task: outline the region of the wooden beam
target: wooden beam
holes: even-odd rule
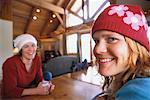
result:
[[[60,15],[56,12],[54,12],[54,13],[57,17],[62,26],[65,27],[63,20]]]
[[[65,30],[61,30],[55,31],[50,34],[44,35],[45,36],[40,36],[41,39],[52,38],[56,37],[57,36],[62,34],[66,34],[79,33],[84,33],[92,31],[91,30],[93,21],[89,22],[84,24],[78,25],[71,27],[65,29],[67,30],[63,29]]]
[[[83,33],[90,32],[91,28],[85,28],[87,29],[83,29],[77,30],[79,29],[70,30],[68,30],[64,33],[66,34],[79,33]]]
[[[41,42],[54,42],[58,40],[57,38],[51,38],[43,37],[39,39]]]
[[[19,1],[30,5],[39,7],[52,11],[62,14],[64,14],[64,9],[60,7],[48,2],[49,1],[40,0],[36,1],[38,0],[17,0]]]
[[[93,21],[89,22],[84,24],[78,25],[72,27],[66,28],[66,33],[64,34],[77,33],[81,33],[90,32],[92,27]]]
[[[74,4],[76,0],[70,0],[66,8],[68,10],[70,10],[73,5]]]

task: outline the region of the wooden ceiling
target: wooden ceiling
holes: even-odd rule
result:
[[[54,31],[61,27],[62,28],[63,28],[65,20],[64,17],[64,12],[66,8],[69,3],[73,3],[74,0],[73,1],[71,0],[12,0],[12,5],[13,9],[12,10],[13,16],[12,20],[13,20],[14,37],[20,34],[27,33],[28,33],[32,34],[38,38],[45,37],[50,37],[53,35]],[[33,18],[33,16],[36,16],[37,18],[35,21]],[[40,12],[36,12],[36,9],[40,9]],[[53,17],[53,15],[54,13],[56,17]]]

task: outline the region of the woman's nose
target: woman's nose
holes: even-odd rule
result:
[[[34,49],[34,47],[30,46],[29,49],[31,51],[35,50]]]
[[[97,53],[99,54],[107,52],[107,47],[106,43],[102,42],[96,45],[94,50],[96,54]]]

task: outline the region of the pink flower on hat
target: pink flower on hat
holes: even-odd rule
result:
[[[115,6],[111,8],[111,9],[108,13],[109,15],[113,15],[113,14],[117,13],[118,16],[124,16],[126,10],[128,10],[128,7],[126,7],[123,5],[118,5],[120,6]]]
[[[144,25],[145,30],[148,30],[148,26],[147,21],[143,13],[141,11],[143,25]]]
[[[123,18],[124,23],[129,24],[127,25],[131,24],[131,28],[137,31],[140,29],[140,26],[143,26],[142,20],[142,16],[141,16],[138,14],[133,14],[133,12],[129,11],[126,12],[127,15],[128,16]]]

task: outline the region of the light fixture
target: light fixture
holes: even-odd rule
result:
[[[54,14],[51,16],[54,18],[56,18],[56,15]]]
[[[52,21],[54,20],[50,20],[50,23],[54,22]]]
[[[39,13],[40,11],[39,7],[38,9],[37,7],[36,12]]]
[[[33,16],[33,20],[37,20],[37,16]]]

